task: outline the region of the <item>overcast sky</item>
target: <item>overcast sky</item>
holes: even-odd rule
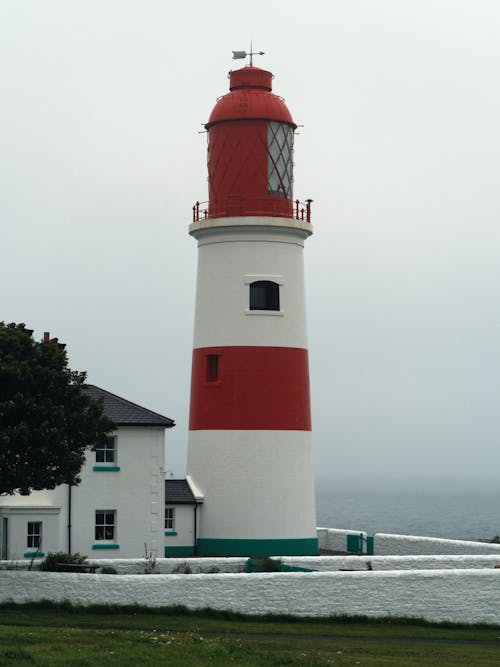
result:
[[[267,53],[256,63],[275,73],[274,91],[285,98],[299,129],[295,147],[295,197],[313,199],[314,234],[305,249],[315,461],[322,478],[403,476],[494,477],[500,467],[499,387],[500,379],[500,192],[499,166],[500,144],[500,3],[495,0],[274,0],[190,2],[139,0],[0,0],[0,319],[27,323],[40,339],[46,329],[66,343],[72,368],[88,371],[88,381],[175,419],[177,427],[168,433],[168,467],[177,477],[185,471],[197,243],[186,234],[194,201],[206,199],[206,136],[201,132],[217,97],[228,92],[227,72],[243,62],[230,60],[232,50],[254,47]]]

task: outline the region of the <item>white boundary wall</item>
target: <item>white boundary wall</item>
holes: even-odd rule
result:
[[[367,571],[369,562],[374,571],[407,570],[479,569],[490,569],[500,566],[500,553],[496,555],[440,555],[418,556],[414,555],[402,556],[331,556],[309,557],[285,556],[278,559],[286,566],[324,572],[333,572],[341,570]],[[156,560],[155,573],[164,574],[181,573],[187,565],[193,574],[228,573],[247,573],[247,558],[225,558],[215,557],[213,558],[162,558]],[[145,573],[146,564],[144,559],[92,559],[87,562],[98,567],[113,567],[119,575],[140,575]],[[19,560],[17,561],[0,561],[0,570],[29,570],[30,560]],[[32,570],[38,570],[40,563],[37,559],[33,564]]]
[[[500,570],[477,570],[346,572],[165,575],[105,575],[1,571],[0,576],[0,602],[11,600],[19,603],[44,600],[59,602],[67,600],[81,605],[102,604],[128,605],[137,604],[152,607],[183,605],[191,609],[210,608],[252,614],[273,613],[309,616],[350,615],[421,617],[432,621],[479,622],[500,623]]]
[[[368,571],[368,562],[374,571],[411,570],[477,569],[483,569],[500,567],[500,552],[497,556],[493,555],[440,555],[418,556],[413,555],[403,556],[341,556],[305,557],[287,556],[280,559],[284,565],[309,569],[316,571],[337,571],[341,570]]]
[[[246,563],[248,559],[235,557],[221,558],[210,558],[165,558],[157,559],[155,565],[155,573],[160,574],[174,574],[177,572],[182,571],[187,565],[193,574],[205,573],[243,573],[247,571]],[[99,559],[90,559],[90,562],[101,567],[112,567],[116,570],[118,574],[144,574],[145,564],[144,559],[127,560]]]
[[[363,545],[366,545],[367,532],[360,530],[358,531],[350,529],[337,529],[318,527],[317,529],[318,545],[319,549],[322,549],[336,551],[347,551],[347,536],[350,535],[363,536]]]
[[[497,554],[500,558],[500,544],[485,543],[470,541],[453,540],[438,538],[418,536],[377,533],[374,536],[374,550],[377,555],[424,555],[439,554],[443,555],[450,554]]]
[[[475,541],[455,540],[422,536],[374,533],[374,551],[376,555],[444,555],[453,554],[457,555],[472,554],[500,554],[500,544]],[[367,533],[361,530],[337,529],[318,527],[317,532],[319,549],[347,552],[347,535],[362,535],[362,547],[365,552]]]
[[[226,558],[158,558],[155,562],[155,574],[170,574],[181,571],[188,565],[193,574],[218,572],[225,573],[242,573],[247,571],[247,558],[230,557]],[[128,574],[133,575],[145,574],[146,564],[145,559],[104,559],[88,558],[88,564],[100,567],[111,567],[120,575]],[[29,560],[4,561],[0,561],[0,570],[28,570],[30,564]],[[35,560],[32,567],[34,571],[39,569],[40,561]]]

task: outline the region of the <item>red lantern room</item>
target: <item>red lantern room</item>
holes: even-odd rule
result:
[[[208,217],[249,216],[269,216],[296,217],[293,199],[293,139],[296,126],[283,99],[272,92],[272,73],[257,67],[248,66],[230,73],[230,92],[218,100],[205,127],[208,132],[208,160],[209,196]]]

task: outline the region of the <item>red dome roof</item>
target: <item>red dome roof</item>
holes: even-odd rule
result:
[[[239,120],[260,119],[277,121],[287,123],[295,128],[297,127],[283,99],[272,93],[272,73],[268,71],[252,66],[248,66],[230,73],[230,92],[219,99],[216,104],[205,127],[207,129],[217,123],[232,120]]]

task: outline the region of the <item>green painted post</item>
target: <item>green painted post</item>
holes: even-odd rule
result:
[[[362,553],[362,534],[357,535],[355,534],[347,534],[347,552],[353,554],[358,554],[358,555]]]

